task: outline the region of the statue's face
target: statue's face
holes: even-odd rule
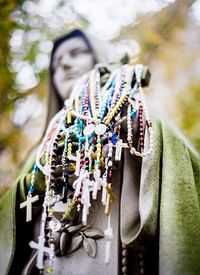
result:
[[[60,45],[56,50],[53,59],[52,65],[54,70],[53,79],[54,84],[57,90],[63,101],[68,98],[77,79],[85,73],[92,69],[94,65],[94,57],[92,53],[83,39],[78,37],[67,40]]]

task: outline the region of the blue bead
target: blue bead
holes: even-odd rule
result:
[[[131,116],[132,118],[136,116],[138,110],[136,109],[135,109],[131,112]]]
[[[35,188],[34,184],[32,183],[31,182],[29,190],[32,194],[34,192]]]
[[[81,120],[80,119],[80,123],[79,123],[82,128],[84,126],[84,122]]]
[[[117,141],[117,135],[114,133],[112,136],[112,141],[113,145],[116,145]]]

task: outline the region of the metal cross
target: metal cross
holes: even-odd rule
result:
[[[27,196],[27,200],[20,204],[20,209],[25,208],[23,207],[27,207],[26,210],[26,222],[28,222],[32,220],[32,203],[37,202],[35,201],[39,200],[39,196],[37,195],[33,197],[31,196],[33,195],[29,194]]]
[[[38,250],[37,259],[36,265],[38,269],[43,269],[44,267],[44,253],[46,253],[50,254],[51,252],[51,248],[49,247],[45,247],[45,237],[41,235],[38,237],[39,243],[37,243],[33,241],[32,240],[29,244],[31,248],[36,249]]]

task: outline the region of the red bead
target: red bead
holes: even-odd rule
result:
[[[80,196],[77,200],[77,203],[80,204],[81,203],[81,199]]]

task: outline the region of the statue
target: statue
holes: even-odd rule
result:
[[[199,204],[200,164],[198,156],[176,132],[153,114],[149,114],[145,102],[142,89],[143,66],[121,66],[117,69],[106,64],[109,60],[105,52],[99,57],[92,41],[81,30],[76,30],[57,40],[53,46],[50,68],[50,86],[49,109],[47,122],[48,128],[39,148],[32,151],[17,181],[12,188],[0,201],[0,214],[1,274],[8,274],[83,274],[199,274],[200,268],[199,257],[200,245],[198,241],[200,221]],[[105,87],[102,102],[99,98],[101,87]],[[66,108],[62,109],[64,100]],[[42,256],[48,256],[47,260]]]

